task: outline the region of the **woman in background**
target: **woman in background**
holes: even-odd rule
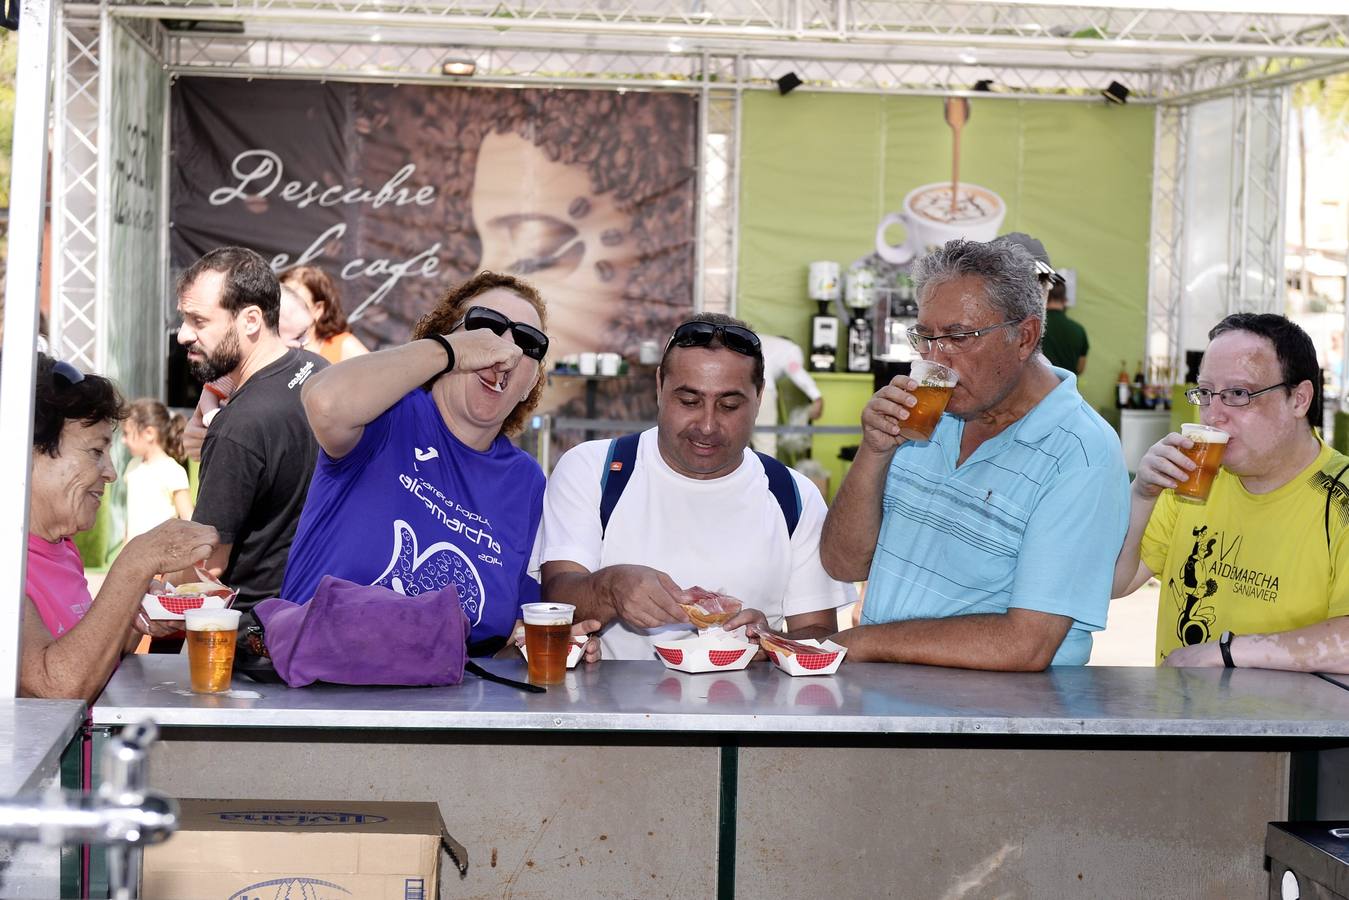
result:
[[[172,518],[191,520],[193,510],[182,438],[186,422],[181,415],[171,413],[164,404],[152,398],[141,398],[132,403],[122,430],[123,443],[134,459],[126,470],[127,512],[127,541]]]
[[[337,285],[327,273],[315,266],[298,266],[281,274],[281,286],[290,288],[303,302],[311,315],[313,324],[305,338],[304,348],[319,354],[332,363],[368,353],[368,349],[351,333],[339,296]]]

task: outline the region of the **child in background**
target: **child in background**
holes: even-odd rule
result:
[[[127,511],[127,541],[170,518],[191,519],[193,507],[190,497],[182,437],[186,422],[182,416],[170,413],[164,404],[150,397],[133,401],[123,428],[123,443],[135,459],[128,468],[126,475]]]

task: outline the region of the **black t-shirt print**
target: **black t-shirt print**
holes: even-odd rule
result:
[[[302,384],[315,372],[329,365],[320,356],[295,348],[250,378],[211,422],[203,447],[199,494],[193,520],[216,527],[222,542],[233,545],[222,579],[240,592],[235,607],[247,611],[259,600],[279,595],[290,547],[318,457],[318,447],[300,401]]]

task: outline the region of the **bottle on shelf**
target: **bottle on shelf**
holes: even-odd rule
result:
[[[1116,409],[1123,409],[1128,408],[1130,404],[1131,394],[1130,378],[1127,369],[1127,364],[1123,359],[1116,383]]]
[[[1145,391],[1146,379],[1144,373],[1143,363],[1139,359],[1133,380],[1133,386],[1131,396],[1131,408],[1138,409],[1142,409],[1146,408],[1145,401]]]

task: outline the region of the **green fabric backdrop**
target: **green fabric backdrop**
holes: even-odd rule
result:
[[[786,96],[751,91],[745,95],[742,133],[738,313],[757,328],[805,343],[815,305],[805,296],[809,261],[833,259],[845,266],[873,250],[875,227],[886,212],[898,210],[905,194],[915,186],[949,178],[951,136],[939,98],[803,93]],[[962,139],[962,179],[997,190],[1009,207],[1002,231],[1023,230],[1043,240],[1054,263],[1078,270],[1078,301],[1069,314],[1086,328],[1092,347],[1081,386],[1084,396],[1116,425],[1112,387],[1122,359],[1132,374],[1144,348],[1154,119],[1151,108],[976,99]]]

